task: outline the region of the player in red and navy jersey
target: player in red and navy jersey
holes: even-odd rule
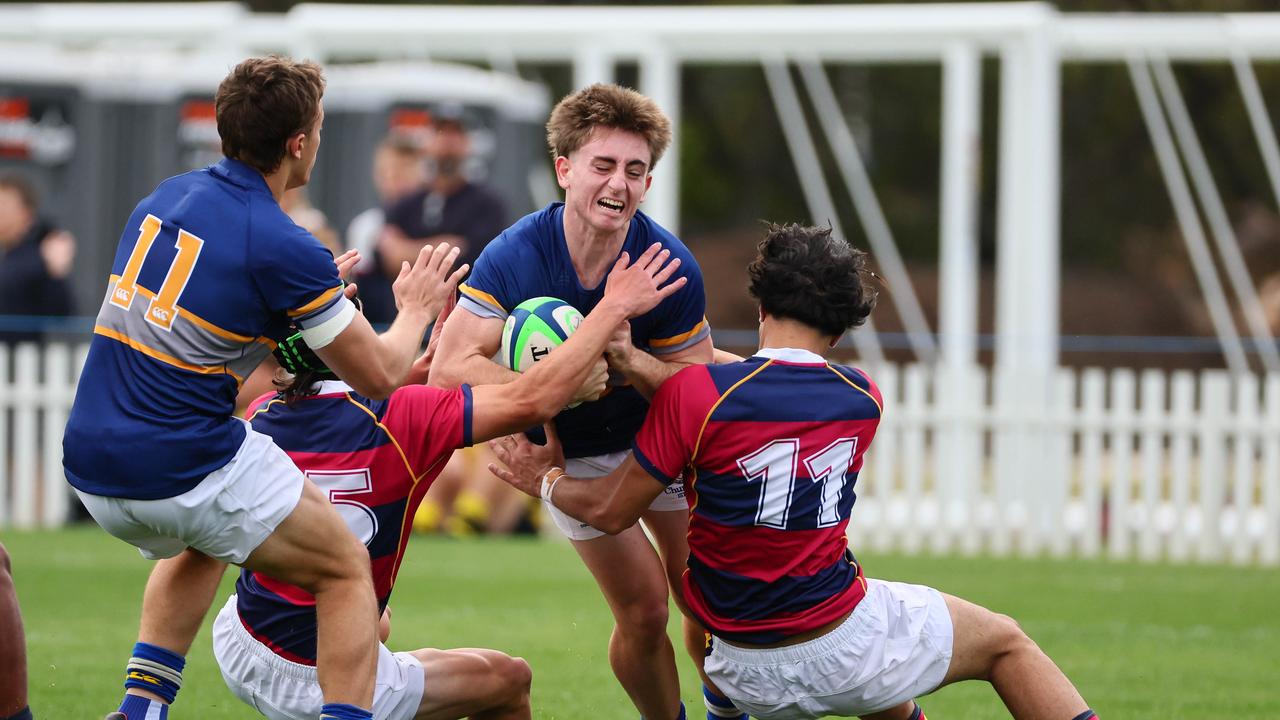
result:
[[[682,290],[620,330],[607,355],[616,378],[604,398],[561,413],[554,419],[574,473],[606,475],[623,459],[648,407],[647,399],[666,378],[687,364],[709,362],[712,354],[701,273],[689,250],[673,235],[638,210],[651,180],[650,172],[671,140],[670,123],[651,99],[620,86],[596,84],[565,97],[555,108],[546,127],[559,183],[566,198],[521,219],[486,246],[461,290],[460,309],[448,320],[431,382],[437,385],[510,382],[516,374],[493,362],[507,314],[522,301],[539,296],[558,297],[586,313],[600,300],[605,273],[621,252],[633,253],[655,241],[683,260],[681,274],[689,281]],[[609,653],[612,670],[643,716],[655,720],[683,717],[673,647],[667,635],[668,586],[674,587],[683,571],[687,525],[683,487],[675,482],[654,500],[642,519],[662,552],[658,554],[638,524],[613,537],[547,506],[547,511],[591,571],[616,620]]]
[[[368,399],[336,379],[296,336],[275,350],[281,365],[295,374],[286,391],[258,399],[249,410],[252,428],[272,438],[327,497],[368,550],[377,599],[389,633],[388,601],[404,556],[415,511],[454,450],[547,421],[569,402],[597,398],[604,390],[608,371],[602,354],[619,324],[644,312],[683,287],[683,277],[667,284],[681,263],[655,243],[628,267],[625,254],[608,276],[603,298],[567,341],[511,384],[442,389],[420,385],[403,386],[385,400]],[[273,720],[310,720],[320,711],[322,699],[315,666],[317,630],[313,595],[268,573],[246,569],[214,625],[214,651],[227,684],[237,696]],[[492,650],[419,650],[394,654],[381,645],[372,714],[379,720],[474,718],[529,718],[530,671],[526,662]]]
[[[863,284],[865,256],[821,228],[771,226],[750,269],[750,291],[760,304],[760,351],[740,363],[686,368],[661,386],[627,461],[607,477],[590,479],[571,477],[557,466],[557,443],[540,448],[517,436],[494,442],[498,456],[512,469],[489,467],[507,482],[611,533],[631,525],[651,499],[683,473],[690,506],[689,560],[683,586],[685,606],[712,634],[704,667],[707,677],[740,709],[765,720],[846,716],[892,720],[923,719],[915,698],[957,680],[989,680],[1015,718],[1090,720],[1096,717],[1064,674],[1009,618],[928,587],[867,579],[848,547],[846,531],[855,499],[855,482],[881,417],[882,397],[865,372],[825,362],[824,355],[848,329],[862,324],[874,305],[874,292]]]
[[[220,85],[214,102],[225,159],[215,165],[166,180],[137,205],[123,233],[64,436],[64,465],[67,478],[98,524],[157,562],[145,590],[139,638],[127,667],[124,702],[111,720],[163,720],[181,685],[186,656],[228,562],[271,573],[313,592],[319,617],[318,662],[326,703],[322,717],[351,720],[370,717],[377,652],[377,612],[364,551],[323,495],[268,438],[232,415],[237,388],[293,324],[337,375],[369,397],[385,397],[408,373],[427,325],[443,304],[437,290],[448,278],[458,251],[443,247],[421,254],[412,269],[406,264],[395,287],[402,309],[396,325],[378,337],[344,294],[333,256],[311,235],[291,221],[278,204],[285,191],[307,183],[320,143],[324,81],[319,66],[276,57],[242,61]],[[340,260],[345,267],[358,260],[349,254]]]

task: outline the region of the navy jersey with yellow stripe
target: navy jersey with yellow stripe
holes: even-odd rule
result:
[[[64,437],[64,466],[70,484],[87,493],[112,497],[152,499],[181,495],[233,458],[245,436],[244,424],[233,416],[237,388],[286,333],[291,320],[304,328],[317,326],[344,310],[346,303],[332,255],[309,233],[292,222],[275,201],[261,173],[238,161],[226,159],[215,165],[166,180],[135,208],[122,234]]]
[[[560,298],[587,315],[603,298],[605,282],[594,288],[583,288],[571,261],[563,229],[564,203],[557,202],[522,218],[486,246],[462,289],[460,305],[478,316],[504,319],[522,301],[541,296]],[[710,334],[705,317],[705,299],[702,275],[693,255],[682,242],[643,213],[635,213],[622,248],[633,260],[656,241],[682,261],[677,274],[688,278],[686,285],[646,314],[631,320],[633,345],[656,355],[670,354],[699,343]],[[560,413],[554,420],[567,457],[585,457],[626,450],[642,422],[649,403],[633,387],[618,385],[600,399]]]

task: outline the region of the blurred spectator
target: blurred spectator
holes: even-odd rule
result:
[[[346,240],[347,249],[357,249],[363,259],[357,267],[357,272],[366,272],[374,268],[373,257],[378,238],[382,235],[385,222],[385,208],[425,186],[426,176],[421,141],[408,133],[393,131],[377,147],[373,160],[372,179],[380,204],[362,212],[353,219],[348,226]]]
[[[325,213],[311,205],[304,187],[296,187],[287,191],[281,200],[280,205],[287,215],[299,226],[305,229],[318,239],[335,257],[343,252],[336,232],[331,226]]]
[[[366,315],[374,324],[391,323],[396,313],[390,286],[404,261],[412,262],[423,245],[445,241],[463,248],[459,263],[472,263],[486,244],[507,226],[508,220],[503,202],[497,193],[487,187],[467,180],[465,169],[470,152],[470,141],[462,108],[455,105],[447,105],[433,113],[433,125],[426,144],[427,181],[425,187],[391,204],[385,212],[385,226],[374,254],[376,265],[358,278]]]
[[[47,220],[39,216],[36,195],[31,185],[19,175],[0,174],[0,316],[9,316],[0,325],[0,341],[12,343],[39,339],[41,334],[29,319],[33,316],[66,316],[72,313],[72,297],[67,280],[75,254],[75,239],[67,232],[56,228]]]
[[[1265,316],[1273,336],[1280,336],[1280,272],[1276,272],[1264,280],[1259,289],[1259,293]]]

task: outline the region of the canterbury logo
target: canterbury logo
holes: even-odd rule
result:
[[[128,672],[127,679],[139,681],[158,686],[162,685],[162,681],[158,678],[149,674],[135,670]]]

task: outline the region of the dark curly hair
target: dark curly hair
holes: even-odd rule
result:
[[[758,256],[748,267],[750,293],[768,314],[801,322],[831,336],[839,336],[849,329],[863,324],[875,305],[877,290],[866,283],[874,275],[866,266],[868,254],[852,247],[844,240],[833,236],[832,229],[794,224],[780,225],[767,223],[765,237],[758,245]]]

